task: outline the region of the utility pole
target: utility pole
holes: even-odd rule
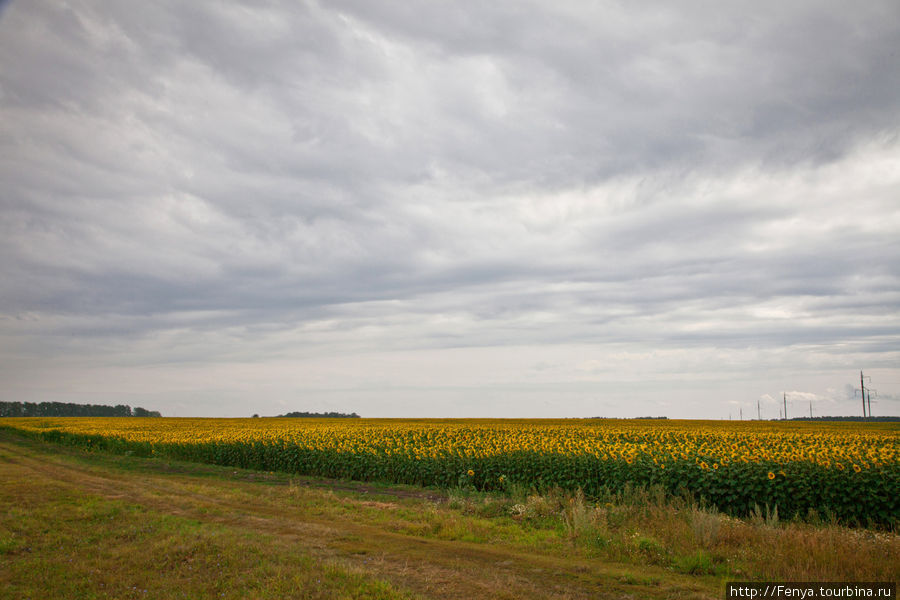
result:
[[[866,399],[864,383],[863,370],[860,371],[861,391],[862,401],[863,415],[864,419],[866,416]]]
[[[810,419],[814,418],[813,417],[812,406],[812,402],[810,399],[809,403]]]
[[[783,398],[784,410],[783,414],[784,416],[784,420],[787,420],[786,398],[786,392],[783,392]]]
[[[867,415],[870,419],[872,417],[871,402],[871,393],[875,391],[877,396],[877,390],[874,390],[865,386],[865,380],[867,379],[871,382],[871,376],[864,376],[863,371],[860,371],[860,386],[859,391],[861,395],[862,399],[863,416],[865,419]],[[868,412],[867,409],[867,403],[868,405]]]
[[[742,413],[742,406],[740,409],[740,418],[741,422],[743,420]]]
[[[760,403],[759,398],[757,401],[758,419],[759,420],[761,420]]]

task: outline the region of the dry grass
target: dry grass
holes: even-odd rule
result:
[[[691,506],[688,517],[695,540],[698,545],[705,550],[709,550],[713,548],[718,539],[723,517],[715,510],[702,510],[695,506]]]
[[[836,580],[857,581],[896,581],[900,576],[900,536],[893,532],[846,528],[833,523],[781,522],[776,508],[760,507],[746,520],[735,519],[688,499],[668,498],[657,490],[630,489],[611,496],[606,503],[589,504],[580,492],[566,497],[560,490],[551,490],[542,495],[530,494],[525,502],[513,505],[512,513],[517,520],[546,523],[555,519],[563,524],[564,539],[585,553],[605,560],[660,565],[685,573],[773,580],[814,581]]]
[[[892,533],[850,529],[834,525],[814,525],[799,523],[771,525],[737,521],[728,521],[723,528],[722,538],[717,547],[718,552],[745,566],[756,578],[776,580],[811,581],[839,580],[852,581],[897,581],[900,576],[900,537]]]

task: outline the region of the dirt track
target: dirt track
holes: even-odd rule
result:
[[[133,459],[118,463],[110,457],[87,455],[81,452],[24,440],[0,431],[0,457],[6,476],[44,479],[89,494],[134,504],[156,512],[278,537],[303,546],[307,553],[319,561],[337,561],[368,572],[427,598],[466,599],[491,598],[707,598],[720,596],[707,581],[700,581],[661,569],[606,564],[579,557],[539,554],[497,543],[474,543],[425,537],[396,530],[389,520],[365,520],[362,508],[383,507],[384,511],[393,509],[389,491],[339,483],[315,482],[285,486],[267,485],[263,476],[248,479],[246,470],[230,480],[221,469],[183,464],[167,472],[160,461]],[[323,499],[348,505],[346,516],[327,517],[310,510],[297,509]],[[409,510],[437,509],[433,499],[402,490],[396,495],[397,501],[418,503]],[[305,503],[291,502],[291,495],[315,494]],[[360,494],[367,492],[377,495],[378,500]]]

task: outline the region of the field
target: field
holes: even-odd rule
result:
[[[310,599],[487,598],[615,599],[628,598],[721,598],[726,580],[896,581],[900,575],[900,538],[892,532],[847,528],[831,522],[789,522],[762,511],[740,521],[682,498],[670,498],[656,490],[626,489],[595,505],[576,492],[509,490],[503,493],[480,492],[467,486],[444,490],[316,478],[109,452],[50,443],[6,429],[0,436],[0,598],[306,598]]]
[[[669,497],[688,496],[733,516],[745,517],[759,510],[778,510],[782,518],[833,519],[847,524],[895,526],[900,515],[900,428],[895,424],[739,422],[571,420],[411,420],[25,418],[0,420],[0,426],[12,427],[45,440],[117,452],[304,475],[485,491],[578,489],[589,499],[598,500],[629,487],[662,489]]]

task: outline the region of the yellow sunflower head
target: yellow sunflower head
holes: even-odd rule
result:
[[[475,473],[474,472],[472,469],[470,469],[467,471],[467,475],[470,477],[473,477]]]
[[[774,472],[768,472],[768,476],[767,474],[768,479],[772,480],[776,477],[775,476]]]

